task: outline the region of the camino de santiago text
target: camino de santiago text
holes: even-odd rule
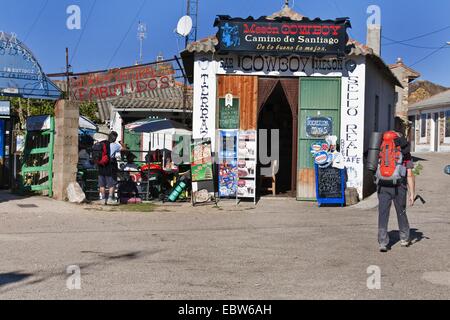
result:
[[[279,25],[271,24],[267,24],[261,25],[257,24],[243,23],[243,29],[244,39],[247,44],[253,44],[256,50],[285,52],[285,51],[321,53],[326,53],[330,46],[341,45],[341,32],[344,27],[340,25],[326,24],[298,24],[288,23]]]

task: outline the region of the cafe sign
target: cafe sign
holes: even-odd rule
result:
[[[347,28],[351,27],[349,20],[345,18],[334,20],[319,20],[321,19],[310,20],[306,18],[301,21],[283,20],[269,20],[262,18],[257,20],[236,18],[232,19],[227,16],[218,16],[215,22],[215,26],[219,28],[217,36],[218,40],[217,50],[224,53],[231,52],[264,53],[286,55],[286,54],[328,56],[344,56],[347,51],[347,45],[348,39]]]

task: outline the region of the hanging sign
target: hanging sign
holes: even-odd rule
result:
[[[318,138],[333,134],[332,133],[333,123],[332,118],[328,117],[307,117],[306,120],[306,133],[308,137]]]
[[[282,20],[270,20],[263,18],[257,20],[251,19],[231,18],[227,16],[218,16],[213,26],[218,27],[217,37],[219,41],[216,49],[220,52],[252,52],[276,54],[316,55],[323,56],[327,55],[340,56],[344,56],[346,53],[348,39],[347,28],[351,27],[349,20],[345,18],[334,20],[329,20],[323,21],[319,19],[311,20],[305,17],[302,21]]]
[[[239,129],[239,99],[235,98],[234,100],[231,95],[231,100],[230,97],[222,98],[219,99],[219,129]]]

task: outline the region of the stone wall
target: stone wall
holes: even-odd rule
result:
[[[53,187],[54,199],[63,201],[66,200],[67,196],[66,190],[69,183],[76,181],[77,166],[78,160],[78,138],[79,116],[79,104],[75,102],[64,100],[59,100],[55,107],[55,142],[54,151],[53,174]]]

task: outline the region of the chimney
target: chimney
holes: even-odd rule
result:
[[[375,55],[381,56],[381,25],[379,24],[369,24],[368,26],[367,35],[367,39],[366,43],[369,48],[373,49]]]

